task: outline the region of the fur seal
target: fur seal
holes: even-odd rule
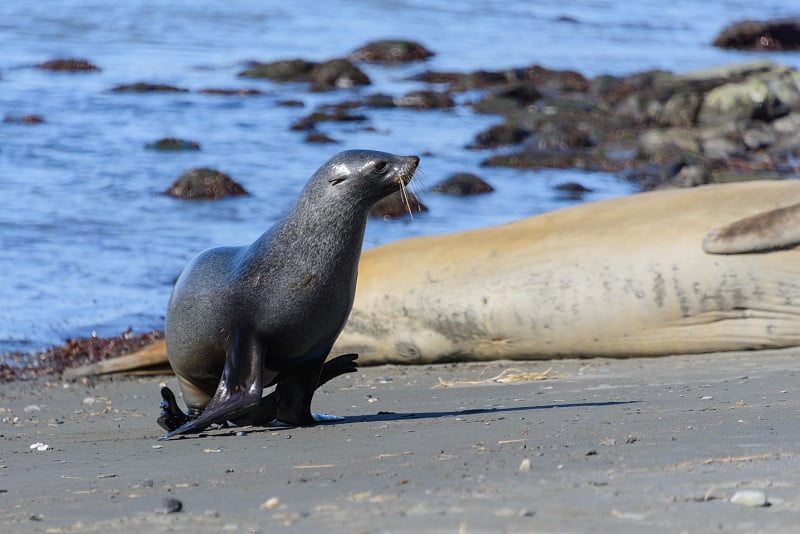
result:
[[[315,388],[335,376],[355,369],[355,354],[348,354],[324,363],[349,314],[353,302],[360,254],[369,209],[380,199],[406,186],[420,163],[418,156],[400,156],[377,151],[351,150],[337,154],[315,172],[288,213],[250,246],[211,248],[191,260],[176,282],[168,304],[165,335],[168,357],[189,410],[181,414],[171,390],[165,387],[159,424],[169,431],[163,438],[200,431],[211,424],[229,421],[263,424],[275,418],[292,425],[309,425],[318,420],[309,410]],[[262,399],[262,389],[274,384],[277,389]]]
[[[334,345],[334,352],[358,352],[361,364],[406,363],[569,357],[626,357],[800,346],[800,217],[800,180],[749,182],[645,193],[571,207],[503,225],[454,234],[405,239],[363,252],[355,301],[348,323]],[[740,237],[748,239],[736,255],[712,255],[703,250],[704,237],[713,230],[736,224],[736,232],[723,233],[725,247],[732,247]]]

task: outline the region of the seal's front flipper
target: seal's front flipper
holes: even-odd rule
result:
[[[237,333],[233,338],[229,347],[222,375],[215,394],[204,409],[200,416],[167,433],[162,439],[167,439],[176,435],[200,432],[212,424],[225,422],[242,416],[259,404],[263,390],[262,381],[262,356],[254,339],[249,336],[244,337]]]
[[[732,254],[753,253],[788,248],[800,245],[800,203],[768,211],[736,221],[726,226],[711,231],[703,241],[703,250],[708,253],[715,254]]]
[[[281,373],[275,392],[276,398],[276,419],[291,425],[302,426],[313,425],[315,421],[310,411],[311,401],[320,379],[323,362],[302,365]]]

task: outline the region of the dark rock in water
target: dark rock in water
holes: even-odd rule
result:
[[[338,141],[320,132],[316,131],[310,131],[306,136],[305,141],[308,143],[318,143],[322,144],[329,143],[337,143]]]
[[[44,70],[59,72],[99,72],[101,69],[86,60],[78,59],[56,59],[32,66],[34,68]]]
[[[200,146],[197,142],[174,138],[163,138],[159,140],[145,145],[145,148],[150,149],[164,151],[175,151],[196,150],[200,150]]]
[[[428,211],[428,208],[422,204],[415,194],[410,191],[406,190],[404,195],[402,191],[398,191],[386,197],[373,206],[369,214],[370,217],[387,219],[396,218],[406,215],[412,215],[415,213]],[[406,197],[408,202],[405,201]]]
[[[364,72],[347,59],[334,59],[315,65],[309,74],[312,91],[325,91],[337,89],[351,88],[355,86],[363,86],[371,84],[370,80]]]
[[[713,45],[718,47],[745,50],[767,51],[800,50],[800,18],[783,18],[764,21],[744,21],[736,23],[724,29],[713,41]]]
[[[245,196],[250,194],[244,188],[227,175],[216,170],[204,168],[193,168],[188,170],[163,193],[172,197],[189,200],[200,200],[205,199],[216,200],[231,196]]]
[[[570,200],[579,200],[587,193],[593,192],[593,190],[582,185],[582,184],[575,182],[567,182],[555,186],[554,189],[559,193],[559,197]]]
[[[456,173],[430,189],[431,192],[443,193],[458,196],[467,196],[493,192],[494,188],[485,181],[476,175],[471,173]]]
[[[433,84],[453,84],[464,76],[466,76],[462,73],[456,72],[440,72],[427,70],[423,72],[412,76],[409,79],[413,81],[418,81]]]
[[[306,116],[299,119],[290,127],[291,130],[298,131],[313,130],[318,122],[362,122],[368,120],[368,116],[361,114],[352,114],[347,107],[339,106],[327,106],[319,109]]]
[[[190,92],[186,89],[180,88],[174,86],[163,84],[153,84],[142,82],[138,82],[133,84],[126,84],[117,86],[111,89],[112,92],[119,92],[123,93],[128,92],[136,92],[140,93],[149,92],[170,92],[185,93]]]
[[[424,90],[419,91],[413,91],[401,97],[394,99],[394,103],[399,107],[411,108],[419,110],[438,109],[445,109],[454,107],[455,103],[448,93]]]
[[[256,89],[232,89],[210,88],[199,89],[198,93],[208,95],[233,96],[255,96],[264,95],[264,92]]]
[[[582,185],[582,184],[575,182],[566,182],[555,186],[554,189],[558,191],[572,193],[586,193],[593,192],[593,190]]]
[[[543,95],[532,82],[516,82],[492,91],[478,102],[475,107],[479,111],[483,113],[502,113],[511,107],[529,106],[541,99]]]
[[[435,54],[421,45],[415,42],[403,40],[380,40],[371,42],[356,50],[350,56],[353,60],[371,63],[400,63],[424,61]]]
[[[289,100],[282,100],[276,101],[276,105],[284,107],[294,107],[301,108],[305,106],[305,104],[303,101],[299,100],[287,99]]]
[[[268,63],[252,62],[249,67],[238,74],[239,77],[264,78],[281,82],[306,82],[310,80],[310,74],[312,70],[317,63],[307,61],[300,59],[282,60]]]
[[[486,130],[477,134],[473,143],[467,146],[467,148],[476,149],[494,148],[505,145],[515,145],[520,143],[530,136],[530,132],[514,124],[508,123],[505,123],[493,126]]]
[[[17,116],[8,114],[4,117],[3,122],[11,124],[22,124],[29,125],[40,124],[45,123],[45,119],[41,115],[32,114]]]
[[[395,102],[395,98],[388,95],[380,94],[374,94],[366,97],[364,103],[366,107],[378,109],[387,109],[397,107]]]

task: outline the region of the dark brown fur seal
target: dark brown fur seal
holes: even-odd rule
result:
[[[316,171],[287,215],[249,246],[213,248],[192,259],[177,281],[169,302],[166,320],[167,354],[190,412],[182,415],[170,390],[163,390],[161,425],[169,431],[163,438],[200,431],[212,424],[228,421],[263,424],[275,418],[293,425],[307,425],[316,422],[309,409],[315,389],[330,378],[355,369],[355,355],[346,355],[323,364],[348,317],[354,298],[358,265],[369,208],[382,198],[405,186],[411,180],[420,159],[415,156],[399,156],[376,151],[350,150],[336,155]],[[263,389],[275,383],[276,391],[262,398]]]

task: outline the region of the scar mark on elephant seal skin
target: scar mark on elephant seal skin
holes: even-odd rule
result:
[[[685,318],[689,317],[689,313],[690,309],[688,296],[682,286],[679,277],[677,276],[678,272],[678,266],[672,266],[673,278],[673,288],[679,304],[682,316]]]
[[[663,308],[664,304],[665,294],[665,282],[661,272],[654,272],[652,286],[654,298],[656,303],[659,308]]]

